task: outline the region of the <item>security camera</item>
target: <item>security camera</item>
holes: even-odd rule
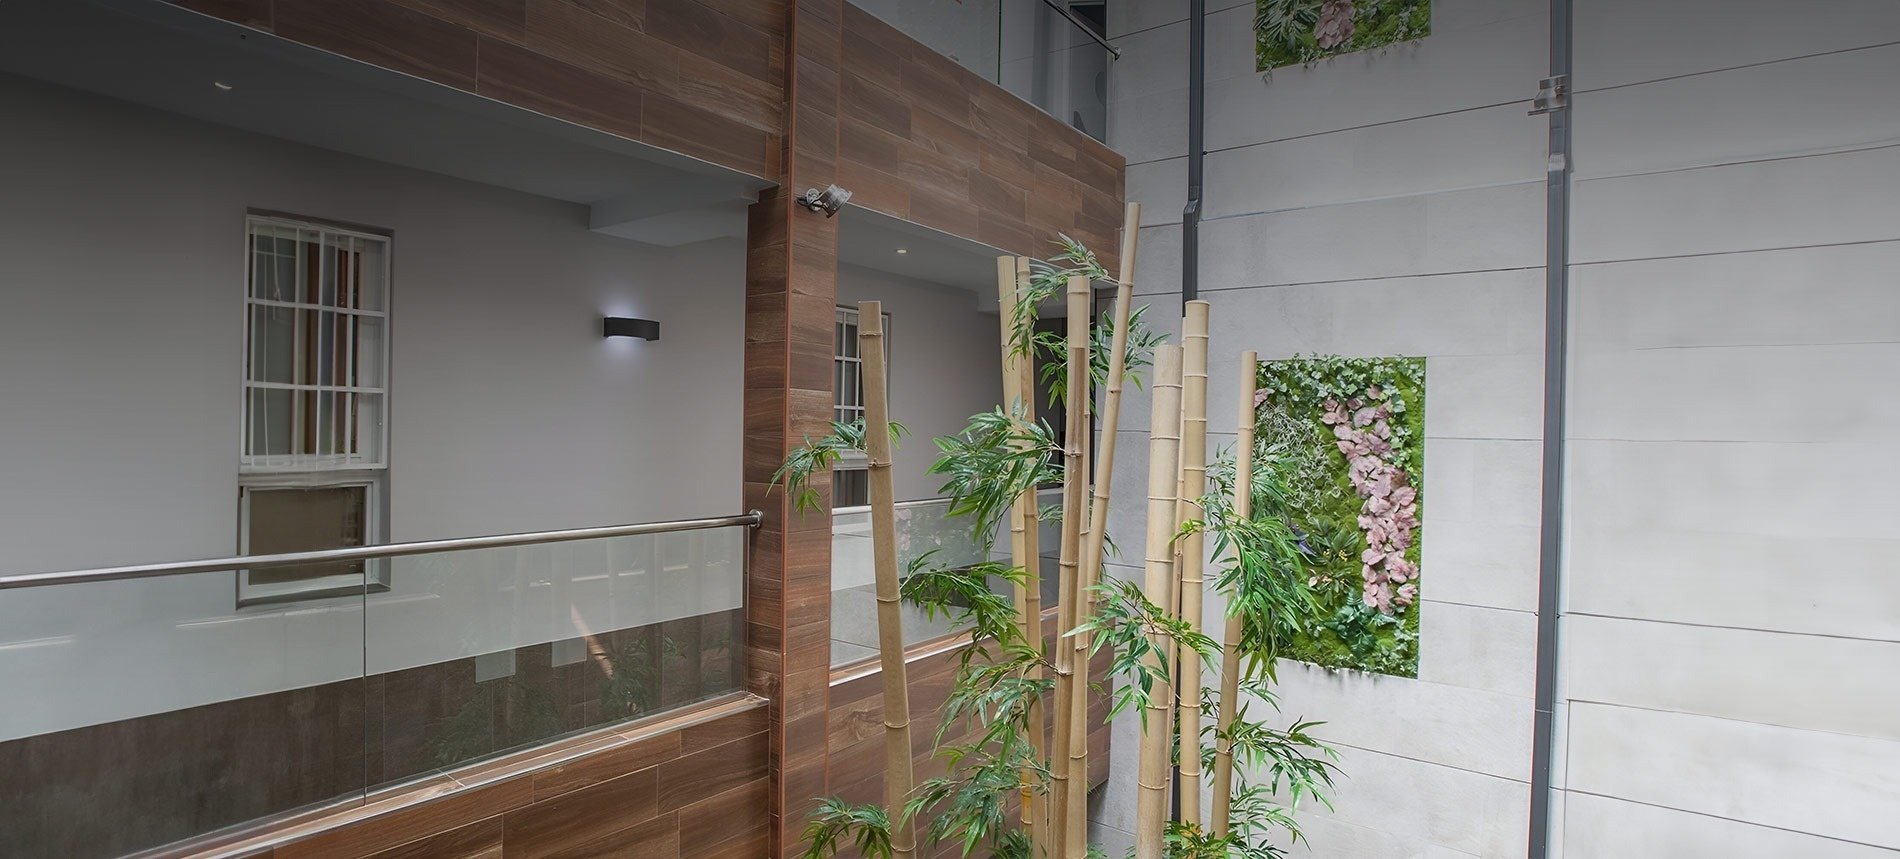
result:
[[[852,195],[851,192],[833,183],[823,190],[815,188],[809,189],[796,201],[802,206],[814,212],[822,212],[828,217],[834,216],[848,201]]]

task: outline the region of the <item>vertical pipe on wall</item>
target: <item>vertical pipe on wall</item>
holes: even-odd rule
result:
[[[1547,112],[1548,120],[1545,366],[1539,576],[1535,670],[1534,713],[1528,852],[1529,859],[1543,859],[1549,854],[1552,781],[1552,762],[1556,753],[1555,711],[1559,664],[1559,613],[1562,582],[1563,485],[1567,346],[1567,284],[1571,133],[1568,105],[1559,103]],[[1549,0],[1549,77],[1562,81],[1567,90],[1571,68],[1571,0]]]
[[[1204,68],[1205,0],[1190,0],[1188,22],[1188,86],[1187,201],[1183,211],[1182,234],[1182,270],[1181,291],[1183,302],[1195,300],[1198,296],[1198,229],[1202,204],[1204,141]]]

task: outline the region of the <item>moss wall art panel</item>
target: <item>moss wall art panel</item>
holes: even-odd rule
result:
[[[1430,34],[1431,0],[1256,0],[1255,22],[1257,70],[1265,72],[1285,66],[1310,64],[1324,58],[1420,39]]]
[[[1423,488],[1425,359],[1400,357],[1363,358],[1313,357],[1260,363],[1256,399],[1256,455],[1282,476],[1286,498],[1277,506],[1300,543],[1317,606],[1284,656],[1325,666],[1416,677],[1418,661]]]

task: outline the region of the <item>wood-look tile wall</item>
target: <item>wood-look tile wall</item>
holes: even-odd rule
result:
[[[650,726],[590,740],[589,754],[561,764],[539,765],[532,759],[512,763],[505,771],[429,789],[443,795],[432,797],[397,796],[349,813],[352,822],[244,855],[282,859],[570,859],[611,856],[650,859],[707,859],[763,856],[767,821],[765,757],[767,713],[762,701],[726,707],[727,715],[683,728],[658,731]]]
[[[1046,258],[1059,232],[1082,240],[1113,269],[1123,211],[1124,157],[854,6],[846,6],[838,166],[840,183],[854,192],[852,203],[1020,254]]]
[[[777,179],[785,94],[785,0],[170,0],[176,4],[329,51],[720,164],[762,178]]]
[[[791,109],[787,132],[787,172],[778,189],[767,193],[750,210],[747,251],[743,465],[745,502],[765,515],[755,534],[747,591],[748,629],[754,692],[772,700],[770,856],[795,855],[804,821],[817,799],[827,793],[827,731],[831,614],[829,473],[815,479],[823,512],[801,513],[793,509],[783,488],[770,489],[772,477],[789,452],[807,439],[826,435],[831,418],[838,233],[836,220],[797,207],[789,189],[823,187],[836,180],[838,83],[844,6],[841,0],[790,0]]]

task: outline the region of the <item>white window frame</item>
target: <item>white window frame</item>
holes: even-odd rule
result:
[[[365,487],[364,544],[386,543],[392,325],[389,317],[393,302],[393,234],[292,215],[254,211],[246,215],[243,248],[244,276],[239,280],[242,300],[239,410],[240,452],[238,515],[238,554],[250,554],[250,495],[254,490]],[[380,387],[301,385],[256,381],[251,378],[253,309],[275,307],[382,319],[379,362],[383,375]],[[383,245],[380,311],[260,298],[253,294],[254,243],[259,227],[317,231],[321,247],[329,237],[344,237]],[[309,392],[319,393],[319,403],[330,393],[379,395],[382,419],[376,430],[374,457],[353,453],[337,455],[309,454],[254,454],[251,448],[253,390],[288,389],[299,395]],[[318,577],[293,582],[253,584],[249,569],[236,571],[236,604],[241,607],[389,591],[389,566],[386,559],[366,559],[363,573]],[[353,412],[344,424],[353,425],[356,397],[346,398]],[[352,343],[347,360],[353,362],[357,355]]]

